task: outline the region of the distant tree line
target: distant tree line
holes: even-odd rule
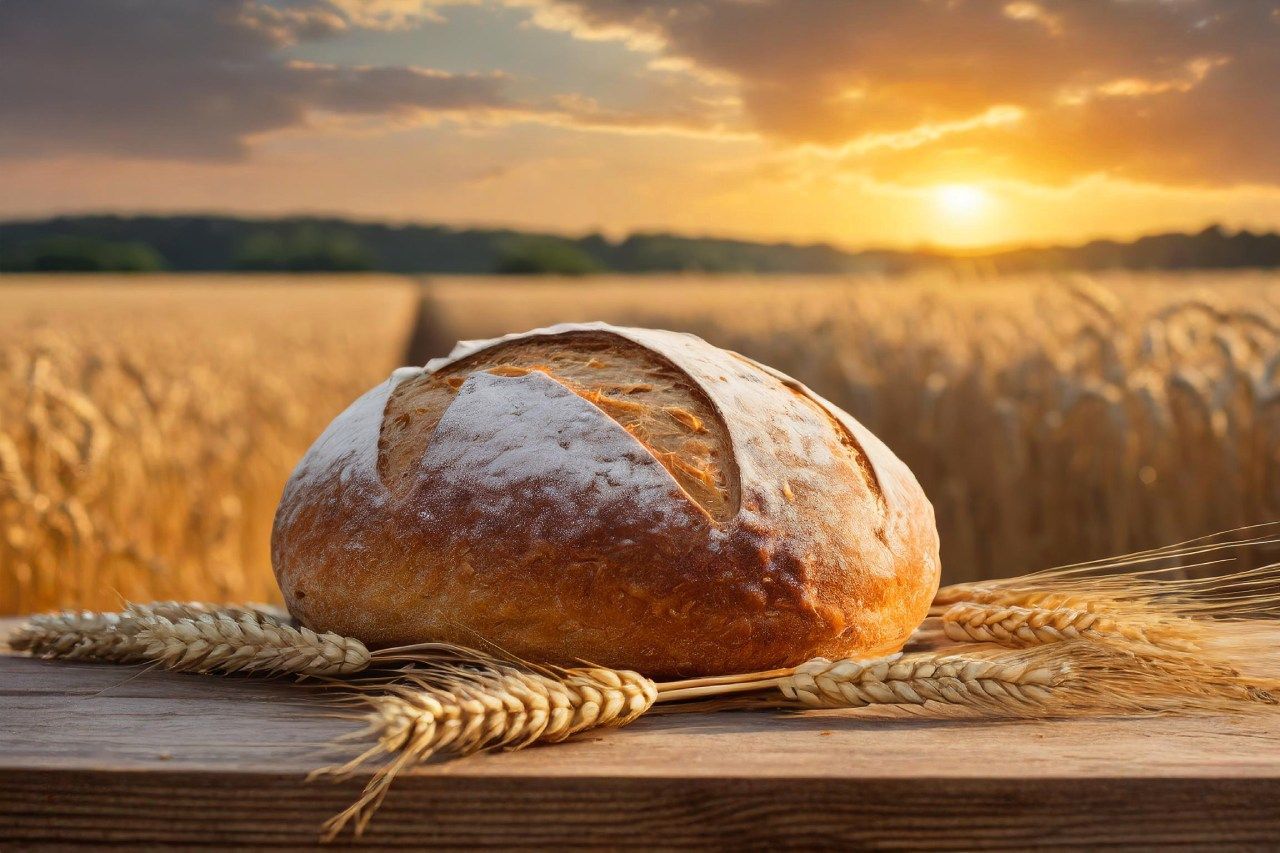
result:
[[[770,244],[641,233],[616,242],[596,234],[578,238],[501,229],[463,229],[423,225],[392,225],[321,218],[248,219],[217,216],[150,216],[128,217],[104,215],[0,223],[0,271],[268,271],[272,272],[377,271],[408,273],[489,274],[493,273],[578,275],[600,272],[846,272],[860,267],[855,256],[827,245]]]
[[[122,216],[101,215],[0,223],[0,272],[267,271],[271,272],[380,271],[409,273],[582,275],[603,272],[817,273],[892,272],[940,266],[976,266],[995,272],[1072,269],[1182,269],[1280,266],[1280,233],[1229,232],[1216,225],[1194,234],[1174,233],[1144,237],[1131,242],[1095,241],[1081,246],[1024,248],[959,257],[939,251],[847,251],[825,244],[765,243],[642,232],[617,241],[596,234],[576,238],[503,229],[457,229],[443,226],[378,224],[317,217],[250,219],[221,216]]]
[[[1104,269],[1157,270],[1237,268],[1266,268],[1280,266],[1280,233],[1259,233],[1243,230],[1231,232],[1215,224],[1195,234],[1171,233],[1146,236],[1130,242],[1099,240],[1075,247],[1050,247],[1015,249],[987,255],[981,259],[998,272],[1012,272],[1061,269],[1098,270]]]

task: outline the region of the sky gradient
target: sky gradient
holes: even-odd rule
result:
[[[1269,0],[1039,0],[798,0],[425,2],[410,0],[0,0],[0,217],[66,212],[221,211],[258,214],[325,213],[371,219],[507,225],[567,232],[649,230],[836,243],[851,247],[1069,242],[1223,223],[1233,227],[1280,228],[1280,3]]]

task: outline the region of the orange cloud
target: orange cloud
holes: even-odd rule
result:
[[[447,0],[0,0],[0,208],[8,215],[85,208],[307,210],[560,228],[663,228],[855,242],[1046,240],[1223,222],[1271,228],[1280,218],[1280,0],[520,0]],[[982,209],[957,218],[936,201],[944,185],[985,193]]]
[[[1040,25],[1051,35],[1061,35],[1063,31],[1062,17],[1051,13],[1038,3],[1028,2],[1009,2],[1004,5],[1003,11],[1006,16],[1014,20],[1033,22]]]
[[[1225,0],[1051,0],[1001,3],[988,0],[898,0],[891,2],[830,3],[823,0],[667,2],[660,0],[542,0],[539,20],[553,19],[557,27],[597,39],[606,33],[633,41],[639,37],[665,57],[735,81],[752,122],[761,134],[781,142],[824,145],[848,154],[864,140],[910,138],[910,146],[866,146],[868,172],[887,177],[939,172],[962,164],[968,171],[1059,181],[1095,174],[1178,183],[1280,183],[1280,16],[1274,3]],[[1019,121],[965,123],[1004,107],[1018,112]],[[950,132],[916,134],[919,128],[951,128]]]

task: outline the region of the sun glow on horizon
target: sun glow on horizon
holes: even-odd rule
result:
[[[965,183],[949,183],[926,188],[924,201],[932,211],[931,240],[937,244],[955,247],[975,247],[996,242],[1003,236],[999,232],[1000,218],[997,214],[997,200],[988,189],[980,185]]]
[[[934,201],[938,209],[949,217],[959,220],[972,218],[983,212],[989,205],[991,200],[989,194],[982,188],[967,184],[948,184],[937,187],[933,192]]]

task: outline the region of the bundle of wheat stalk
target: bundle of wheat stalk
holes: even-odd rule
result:
[[[1270,527],[1263,536],[1252,530],[1225,540],[1213,537],[1120,558],[986,583],[943,587],[936,596],[934,612],[905,652],[876,660],[815,660],[771,671],[657,683],[635,672],[588,666],[569,668],[542,666],[494,652],[437,643],[370,650],[357,640],[295,627],[284,612],[261,606],[231,607],[170,602],[130,606],[118,613],[69,612],[35,617],[10,638],[10,647],[46,658],[145,663],[194,672],[285,674],[322,678],[342,691],[337,698],[364,724],[348,739],[373,743],[343,765],[318,771],[312,777],[347,778],[367,767],[375,768],[360,799],[325,825],[324,836],[332,839],[349,824],[362,833],[398,773],[427,759],[560,741],[588,729],[625,725],[650,712],[685,712],[711,709],[909,707],[1009,718],[1189,712],[1251,713],[1280,707],[1273,619],[1280,602],[1280,565],[1196,581],[1167,576],[1193,557],[1213,561],[1228,549],[1273,543]]]

